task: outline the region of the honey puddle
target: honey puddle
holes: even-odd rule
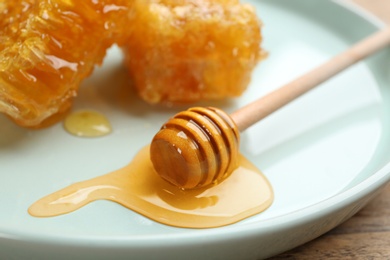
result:
[[[64,127],[67,132],[76,136],[85,137],[97,137],[106,135],[111,133],[112,129],[111,125],[108,120],[105,116],[97,112],[93,111],[82,110],[82,111],[73,112],[66,117],[64,121]]]
[[[251,163],[240,154],[240,166],[225,180],[219,184],[211,187],[194,190],[182,190],[161,179],[154,170],[149,155],[149,146],[146,146],[136,155],[130,164],[120,169],[99,177],[76,183],[43,198],[34,203],[28,210],[31,215],[37,217],[50,217],[72,212],[95,200],[110,200],[118,203],[155,221],[172,226],[190,228],[207,228],[228,225],[262,212],[270,206],[273,200],[273,191],[268,181],[262,173]]]

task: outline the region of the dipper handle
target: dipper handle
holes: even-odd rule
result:
[[[315,87],[352,65],[378,51],[382,49],[390,44],[390,27],[382,30],[357,43],[350,48],[334,57],[328,61],[300,77],[263,97],[241,108],[230,115],[241,132],[243,131],[255,123],[266,117],[285,105],[311,90]]]

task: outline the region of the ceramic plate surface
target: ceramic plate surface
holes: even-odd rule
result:
[[[260,259],[282,252],[315,238],[349,218],[368,202],[390,178],[389,112],[390,100],[390,52],[385,50],[347,70],[306,95],[290,104],[243,133],[241,151],[264,172],[272,184],[275,192],[275,201],[267,211],[230,226],[201,230],[176,228],[159,224],[107,200],[95,202],[73,213],[53,218],[33,218],[27,212],[27,208],[38,199],[75,182],[92,178],[122,167],[127,164],[140,148],[148,144],[163,122],[184,107],[176,108],[152,107],[142,102],[126,87],[127,79],[121,64],[122,59],[119,49],[111,48],[104,64],[83,84],[73,109],[93,109],[105,114],[112,123],[113,133],[106,137],[91,139],[74,137],[64,131],[61,124],[39,131],[29,131],[15,126],[4,115],[0,117],[0,259],[39,259],[50,258],[117,259]],[[264,46],[271,55],[254,72],[251,84],[243,96],[233,101],[207,104],[220,107],[230,112],[278,87],[326,60],[377,30],[383,25],[365,12],[345,1],[264,0],[252,2],[264,23]]]

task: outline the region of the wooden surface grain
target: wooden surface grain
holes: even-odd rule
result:
[[[304,245],[277,256],[270,258],[270,260],[297,259],[358,259],[390,259],[390,184],[375,199],[353,217],[338,227],[318,238]]]
[[[390,185],[386,185],[388,186],[370,203],[353,217],[341,225],[320,237],[304,245],[274,257],[270,258],[271,260],[296,259],[390,259]],[[379,17],[390,25],[390,0],[352,0]]]

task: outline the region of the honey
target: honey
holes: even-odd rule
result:
[[[164,179],[176,186],[186,189],[190,189],[204,187],[221,182],[238,166],[239,132],[235,123],[224,111],[214,107],[192,107],[175,115],[164,124],[154,137],[151,143],[151,161],[158,174]]]
[[[260,28],[261,24],[252,6],[241,3],[237,0],[194,0],[188,1],[166,0],[66,0],[29,0],[17,1],[7,0],[0,3],[0,113],[4,113],[21,126],[35,128],[43,127],[56,122],[69,110],[77,93],[80,82],[91,74],[95,65],[100,65],[109,47],[116,43],[123,48],[127,68],[140,97],[150,103],[160,103],[173,104],[234,97],[241,95],[249,83],[252,71],[259,61],[265,57],[265,53],[260,46],[262,39]]]
[[[91,0],[69,0],[65,1],[57,0],[27,0],[19,1],[8,0],[0,2],[0,111],[6,114],[18,124],[27,127],[38,127],[53,123],[62,118],[58,114],[63,114],[71,107],[72,99],[76,96],[80,82],[85,78],[90,75],[95,65],[100,65],[106,53],[106,49],[115,43],[121,44],[128,39],[127,30],[128,13],[131,8],[132,1],[124,0],[103,0],[99,1]]]
[[[96,137],[108,135],[112,130],[111,124],[107,118],[102,114],[95,111],[78,111],[70,114],[66,117],[63,124],[66,131],[73,135],[81,137]]]
[[[143,0],[135,0],[129,28],[130,40],[124,43],[125,63],[140,97],[146,101],[153,104],[157,103],[170,104],[194,102],[204,100],[217,100],[239,96],[243,93],[250,81],[252,70],[266,55],[260,46],[262,41],[261,28],[261,23],[257,17],[254,8],[250,5],[241,3],[237,0],[194,0],[188,1],[166,0],[147,1]]]
[[[69,213],[97,200],[110,200],[120,204],[157,222],[172,226],[188,228],[210,228],[228,225],[262,212],[270,206],[273,200],[273,191],[267,179],[257,168],[240,154],[239,161],[239,166],[229,177],[217,185],[193,190],[182,190],[161,179],[154,170],[149,157],[149,145],[140,151],[127,166],[116,171],[88,180],[76,183],[43,198],[34,203],[28,210],[31,215],[37,217],[49,217]]]

